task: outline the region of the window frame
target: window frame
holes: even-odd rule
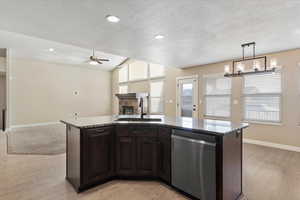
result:
[[[118,92],[119,94],[123,94],[124,93],[120,93],[120,87],[125,86],[127,87],[127,94],[129,90],[129,88],[128,84],[120,83],[122,84],[118,84]]]
[[[281,69],[280,69],[274,73],[279,73],[280,75],[281,82],[280,85],[281,92],[279,93],[263,93],[249,94],[245,94],[245,79],[243,76],[242,81],[242,120],[245,122],[261,124],[269,124],[282,125],[283,104],[283,94],[282,96],[283,90],[283,74]],[[246,97],[265,97],[263,96],[274,97],[279,97],[279,119],[278,121],[270,120],[251,119],[247,119],[245,116],[246,112],[246,101],[245,103]],[[256,76],[254,75],[247,75],[250,76]]]
[[[163,68],[163,75],[157,76],[151,76],[151,66],[150,68],[151,63],[148,63],[148,79],[159,79],[164,78],[166,74],[165,73],[166,71],[165,66],[161,65]]]
[[[154,114],[158,115],[159,114],[164,114],[165,110],[165,104],[164,106],[165,96],[164,92],[165,90],[165,79],[157,78],[151,78],[153,79],[149,80],[149,114]],[[151,94],[151,83],[153,83],[154,82],[162,82],[163,84],[163,89],[162,96],[160,97],[152,97]],[[162,103],[162,111],[163,112],[159,113],[152,112],[152,98],[160,98]]]
[[[129,65],[128,64],[124,64],[124,66],[120,66],[118,69],[118,83],[119,85],[122,84],[130,82],[129,81]],[[119,77],[120,73],[120,70],[125,67],[126,67],[127,69],[127,80],[125,81],[120,81],[120,75]]]
[[[152,113],[151,110],[151,96],[150,92],[151,82],[158,81],[163,81],[163,91],[164,91],[165,91],[165,85],[166,67],[162,65],[164,69],[164,73],[162,76],[150,77],[150,64],[152,63],[145,62],[147,65],[147,78],[143,79],[139,79],[131,80],[129,78],[130,69],[129,64],[124,64],[124,65],[119,67],[118,70],[124,67],[127,67],[127,81],[121,82],[119,82],[119,70],[118,72],[118,93],[119,91],[119,86],[123,85],[127,85],[128,89],[129,92],[130,90],[130,83],[133,83],[143,81],[147,81],[148,83],[149,91],[148,106],[149,114],[164,114],[165,110],[165,97],[164,92],[163,93],[162,100],[162,113]]]
[[[216,74],[209,74],[203,75],[203,83],[204,81],[203,88],[203,103],[204,109],[203,107],[204,114],[203,112],[204,117],[215,119],[230,119],[232,116],[232,95],[232,86],[233,86],[232,82],[232,78],[229,79],[231,79],[230,88],[230,93],[228,94],[206,94],[206,79],[209,78],[228,78],[223,76],[225,75],[223,74],[218,73]],[[211,115],[207,114],[207,97],[229,97],[229,103],[230,101],[229,107],[230,105],[229,111],[229,115],[227,116],[223,116]]]
[[[145,62],[147,66],[146,74],[146,78],[142,78],[134,79],[130,80],[130,64],[132,63],[127,64],[128,66],[128,77],[127,82],[131,82],[144,81],[149,79],[150,77],[150,64],[146,62]],[[144,61],[140,61],[138,62],[142,62]]]

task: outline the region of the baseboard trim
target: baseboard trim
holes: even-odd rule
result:
[[[281,144],[269,142],[262,141],[250,139],[243,139],[243,142],[246,143],[259,145],[269,147],[281,149],[291,151],[300,152],[300,147],[299,147],[288,145]]]
[[[58,124],[61,122],[57,121],[55,122],[48,122],[40,123],[30,124],[18,125],[14,125],[9,128],[9,130],[11,130],[19,128],[24,128],[31,127],[42,126],[51,125]]]

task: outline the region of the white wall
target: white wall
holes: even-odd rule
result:
[[[39,123],[52,122],[71,117],[76,113],[80,116],[90,116],[111,114],[111,72],[93,69],[90,69],[85,66],[76,66],[43,62],[41,61],[10,58],[10,101],[11,115],[10,117],[12,126]],[[78,95],[73,94],[77,91]]]

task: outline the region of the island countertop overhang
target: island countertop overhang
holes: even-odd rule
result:
[[[248,123],[236,123],[231,121],[219,120],[205,119],[201,119],[181,117],[171,117],[160,115],[148,115],[144,118],[160,118],[162,121],[115,121],[121,118],[138,118],[141,116],[135,115],[131,116],[125,115],[108,115],[106,116],[85,117],[79,118],[74,118],[65,120],[61,120],[62,123],[76,127],[80,129],[93,128],[106,126],[117,125],[157,125],[168,126],[172,128],[177,128],[197,132],[197,131],[204,132],[216,135],[225,135],[248,127]]]

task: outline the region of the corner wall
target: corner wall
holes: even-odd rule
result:
[[[10,93],[11,121],[10,125],[14,126],[41,123],[56,122],[62,119],[74,117],[76,112],[81,117],[87,116],[106,115],[111,114],[111,73],[108,71],[104,71],[96,69],[90,69],[85,66],[77,66],[51,63],[35,60],[31,60],[10,58]],[[79,93],[76,96],[75,92]]]

